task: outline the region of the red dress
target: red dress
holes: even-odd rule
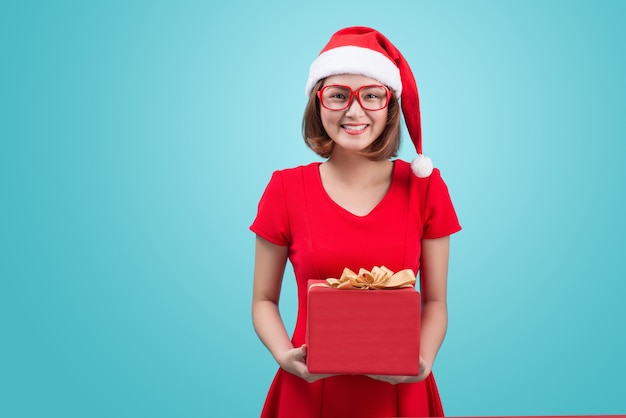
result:
[[[379,204],[366,216],[357,216],[344,209],[331,199],[323,187],[319,171],[319,163],[274,172],[259,203],[258,214],[250,229],[263,238],[275,244],[289,247],[289,258],[294,270],[298,291],[298,314],[292,340],[294,347],[302,346],[305,338],[307,306],[306,287],[308,280],[340,276],[345,266],[355,271],[383,265],[395,272],[409,267],[418,272],[420,264],[421,239],[447,236],[461,229],[446,186],[436,168],[429,178],[418,178],[412,174],[409,163],[395,159],[390,189]],[[261,417],[351,417],[444,416],[436,384],[432,374],[422,382],[393,385],[363,376],[335,376],[310,383],[279,368],[270,388]]]

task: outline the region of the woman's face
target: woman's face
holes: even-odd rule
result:
[[[387,107],[375,111],[363,109],[355,96],[349,107],[343,110],[330,110],[320,105],[321,121],[328,135],[335,143],[333,150],[333,154],[338,147],[342,150],[350,152],[360,152],[366,150],[381,134],[385,129],[388,111]],[[348,86],[354,91],[363,86],[370,85],[382,85],[376,80],[360,75],[335,75],[327,78],[323,86],[336,85]]]

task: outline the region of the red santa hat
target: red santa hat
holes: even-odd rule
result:
[[[375,79],[394,90],[396,96],[400,101],[403,115],[409,134],[418,154],[411,164],[412,169],[417,177],[429,177],[433,169],[432,161],[422,154],[422,144],[421,123],[418,92],[414,76],[407,62],[400,52],[386,37],[376,30],[365,27],[348,27],[340,30],[332,35],[331,39],[311,65],[305,91],[308,97],[314,86],[319,80],[333,75],[346,74],[358,74]]]

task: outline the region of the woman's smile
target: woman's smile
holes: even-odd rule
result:
[[[347,133],[351,135],[358,135],[363,133],[367,129],[369,125],[367,124],[344,124],[340,126],[347,132],[345,133]]]

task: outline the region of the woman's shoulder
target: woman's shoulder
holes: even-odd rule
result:
[[[395,168],[398,174],[396,177],[400,179],[403,179],[413,185],[419,187],[427,187],[432,181],[439,182],[441,179],[441,174],[439,168],[434,168],[430,176],[420,178],[413,174],[411,167],[411,163],[400,159],[394,160]]]
[[[278,169],[273,172],[272,178],[275,179],[279,178],[284,181],[306,178],[311,178],[319,172],[319,168],[320,162],[312,162],[307,164],[286,168]]]
[[[266,194],[272,191],[280,195],[288,191],[302,189],[304,183],[310,184],[310,183],[315,181],[317,172],[319,174],[319,162],[314,162],[308,164],[274,170],[271,175],[266,187]]]
[[[311,163],[290,167],[275,170],[275,173],[290,175],[290,174],[308,172],[315,171],[319,166],[322,162],[311,162]]]

